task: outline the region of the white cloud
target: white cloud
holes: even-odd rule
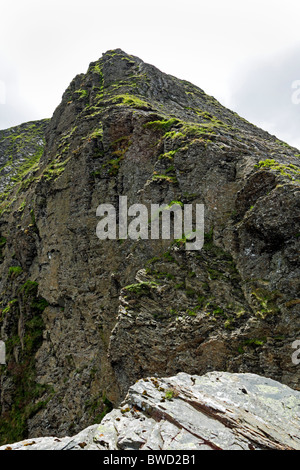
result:
[[[7,114],[0,106],[0,126],[18,124],[21,117],[26,120],[50,117],[58,104],[65,89],[76,74],[86,71],[89,63],[99,58],[106,50],[120,47],[124,51],[137,56],[165,72],[190,81],[218,99],[225,105],[230,106],[232,73],[237,70],[240,75],[247,65],[284,52],[297,44],[299,31],[298,22],[300,9],[299,0],[242,0],[210,0],[153,0],[149,2],[138,0],[42,0],[11,0],[1,5],[0,58],[5,57],[14,67],[15,96],[19,96],[20,112],[17,106]],[[0,60],[0,80],[6,80],[1,72],[2,60]],[[250,100],[246,100],[245,104],[251,105]],[[248,109],[242,109],[243,116]]]
[[[300,46],[299,42],[299,46],[288,50],[283,53],[276,54],[264,60],[255,60],[249,63],[247,67],[242,71],[237,69],[231,80],[231,96],[229,101],[232,109],[243,115],[250,121],[274,134],[278,137],[297,147],[300,147],[300,136],[299,132],[300,126],[300,94],[299,89],[300,81],[300,66],[299,62]]]

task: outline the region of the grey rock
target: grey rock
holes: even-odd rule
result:
[[[224,372],[213,372],[200,376],[194,376],[184,373],[180,373],[173,377],[159,379],[154,377],[140,380],[130,388],[125,400],[119,408],[106,415],[100,425],[91,426],[73,437],[58,438],[48,437],[28,440],[0,447],[1,450],[187,450],[300,450],[300,392],[294,390],[273,380],[252,374],[232,374]]]

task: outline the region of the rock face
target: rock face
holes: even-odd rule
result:
[[[218,372],[212,372],[200,377],[181,373],[174,377],[166,378],[153,377],[140,380],[130,388],[125,400],[119,408],[106,415],[101,424],[91,426],[72,437],[57,438],[51,437],[32,439],[6,446],[1,446],[0,450],[163,450],[300,450],[300,393],[275,381],[252,374],[234,374]]]
[[[7,364],[0,367],[0,442],[5,443],[39,435],[72,435],[101,420],[104,414],[123,400],[130,386],[143,376],[173,376],[180,372],[201,375],[209,371],[250,372],[271,378],[299,390],[300,367],[292,362],[293,342],[300,337],[299,260],[300,224],[299,151],[252,125],[188,82],[167,75],[118,49],[106,53],[83,74],[76,76],[66,91],[51,120],[23,125],[22,132],[33,125],[38,131],[18,146],[19,128],[0,132],[1,173],[3,184],[0,229],[0,304],[0,339],[6,343]],[[184,238],[175,240],[150,239],[100,240],[96,237],[97,207],[104,203],[117,205],[119,196],[127,196],[128,204],[205,204],[205,242],[202,251],[186,251]],[[5,164],[14,161],[17,168],[21,168],[25,141],[29,164],[19,172],[13,167],[13,178],[6,178]]]

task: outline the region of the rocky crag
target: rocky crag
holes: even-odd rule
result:
[[[100,424],[91,425],[75,436],[62,438],[50,437],[27,439],[17,443],[1,446],[0,450],[88,450],[117,451],[160,450],[165,451],[190,450],[300,450],[300,393],[275,381],[252,374],[235,374],[220,372],[212,372],[200,377],[179,373],[175,377],[163,378],[152,377],[139,380],[135,385],[131,386],[127,395],[120,407],[107,414]]]
[[[190,83],[162,73],[154,67],[120,50],[113,50],[89,66],[87,73],[76,76],[66,91],[51,120],[29,123],[0,133],[1,219],[0,223],[1,273],[0,296],[0,339],[6,342],[7,364],[0,366],[0,440],[3,444],[34,436],[72,435],[102,419],[104,415],[123,400],[130,386],[142,377],[175,375],[180,372],[201,375],[211,371],[260,374],[299,390],[300,368],[292,360],[292,343],[300,337],[299,260],[300,152],[243,119]],[[128,204],[205,204],[205,242],[201,251],[185,250],[185,238],[173,240],[99,240],[96,235],[96,208],[103,203],[117,204],[121,195],[128,197]]]

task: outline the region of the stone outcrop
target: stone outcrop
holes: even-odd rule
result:
[[[0,339],[6,342],[7,364],[0,367],[0,442],[17,442],[25,437],[55,435],[59,437],[78,433],[87,426],[100,422],[104,415],[123,400],[130,386],[138,379],[149,376],[172,376],[180,372],[201,375],[209,371],[250,372],[269,377],[299,391],[300,367],[292,362],[292,344],[300,335],[299,233],[300,229],[299,151],[249,123],[190,83],[167,75],[118,49],[106,53],[89,67],[87,73],[75,76],[51,119],[0,132],[0,152],[3,187],[0,228],[0,304]],[[202,251],[186,251],[184,238],[173,240],[98,240],[96,208],[103,203],[117,204],[121,195],[128,197],[128,204],[205,204],[205,242]],[[31,126],[37,129],[30,139],[16,137]]]
[[[174,377],[164,378],[152,377],[140,380],[130,388],[125,400],[120,407],[107,414],[100,425],[91,426],[72,437],[55,438],[51,437],[29,439],[13,444],[0,447],[0,450],[140,450],[172,450],[300,450],[300,393],[272,380],[252,374],[234,374],[218,372],[212,372],[200,377],[181,373]]]

